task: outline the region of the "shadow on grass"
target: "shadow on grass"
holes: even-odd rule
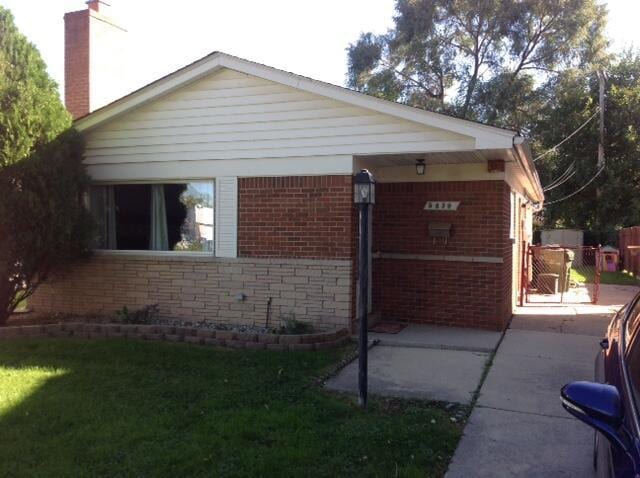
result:
[[[0,390],[14,390],[12,397],[0,391],[0,476],[396,476],[442,476],[461,434],[461,427],[450,422],[446,412],[419,401],[374,400],[367,412],[358,409],[352,400],[322,392],[312,379],[339,359],[341,351],[288,353],[260,351],[228,351],[174,344],[159,344],[128,341],[24,340],[3,343],[0,352]],[[40,372],[41,379],[37,386],[25,387],[27,375]]]

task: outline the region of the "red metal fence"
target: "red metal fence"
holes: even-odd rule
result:
[[[529,245],[523,255],[523,263],[521,281],[521,305],[536,303],[597,303],[599,294],[599,288],[602,257],[600,248],[583,246],[551,246]]]
[[[619,232],[619,250],[620,252],[624,270],[631,272],[636,276],[640,276],[640,226],[635,226],[622,229]]]

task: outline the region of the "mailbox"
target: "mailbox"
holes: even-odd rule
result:
[[[428,225],[429,237],[433,238],[434,244],[438,238],[444,239],[445,245],[448,241],[448,239],[451,235],[451,223],[437,222],[430,222]]]

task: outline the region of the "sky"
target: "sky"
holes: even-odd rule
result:
[[[128,31],[130,54],[136,61],[126,79],[131,91],[213,51],[221,51],[333,84],[344,85],[347,66],[346,47],[366,31],[383,33],[392,26],[395,0],[325,0],[319,1],[286,0],[106,0],[112,5],[101,10]],[[0,4],[13,12],[18,27],[39,49],[53,77],[63,90],[63,14],[67,12],[87,8],[83,0],[0,0]],[[616,51],[635,43],[638,47],[637,20],[640,16],[640,0],[608,0],[609,16],[608,32]]]

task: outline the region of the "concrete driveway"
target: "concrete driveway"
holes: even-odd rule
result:
[[[591,462],[593,433],[588,427],[567,414],[560,405],[559,390],[568,381],[593,379],[595,357],[599,349],[598,342],[602,337],[613,313],[637,293],[637,287],[602,285],[600,305],[530,306],[518,310],[499,347],[461,441],[447,473],[446,478],[477,477],[593,477]]]

